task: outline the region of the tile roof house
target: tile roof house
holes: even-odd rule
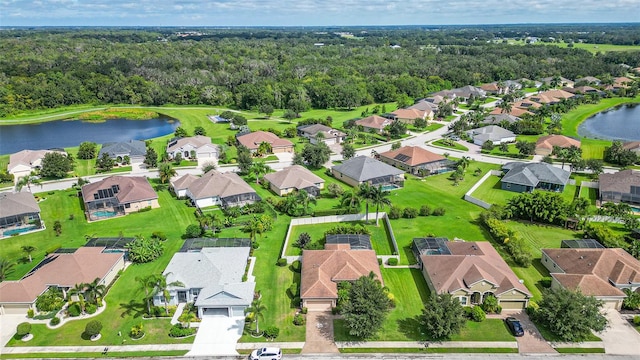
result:
[[[599,194],[601,202],[609,202],[618,203],[622,202],[636,205],[640,203],[640,172],[639,172],[630,169],[611,174],[599,174]]]
[[[438,109],[438,104],[443,101],[443,97],[436,97],[432,98],[429,98],[420,100],[414,104],[406,108],[409,109],[414,109],[422,111],[429,111],[434,114],[437,113]]]
[[[126,142],[116,142],[103,144],[98,154],[98,158],[102,157],[104,153],[107,153],[110,158],[115,160],[119,163],[122,163],[125,156],[129,157],[131,163],[143,163],[146,155],[146,145],[144,141],[138,140],[130,140]]]
[[[276,172],[269,173],[264,176],[264,179],[269,182],[271,190],[280,196],[296,191],[304,190],[311,195],[318,196],[324,187],[324,180],[303,166],[297,165],[293,165]]]
[[[531,192],[535,189],[540,189],[552,191],[562,192],[569,181],[571,172],[546,163],[529,163],[511,162],[504,165],[502,169],[505,174],[501,180],[501,186],[502,190],[518,192]]]
[[[579,289],[584,295],[593,296],[605,302],[605,307],[620,310],[623,299],[627,297],[622,290],[626,288],[636,292],[640,287],[640,262],[622,249],[618,248],[562,248],[560,249],[542,249],[542,264],[550,271],[552,278],[552,288],[562,287],[573,290]]]
[[[342,164],[331,167],[331,170],[334,177],[352,186],[356,187],[365,182],[375,186],[393,185],[397,187],[402,187],[404,182],[404,171],[398,169],[382,162],[366,156],[359,156],[346,160]]]
[[[379,160],[385,163],[396,167],[415,175],[423,175],[436,174],[452,170],[452,161],[447,160],[444,156],[431,152],[418,146],[405,146],[398,149],[385,152],[379,154]]]
[[[474,144],[482,146],[486,141],[491,141],[495,145],[505,143],[516,142],[516,134],[508,130],[496,125],[487,126],[467,131],[467,134],[473,138]]]
[[[479,88],[483,90],[488,94],[495,95],[502,94],[503,92],[503,88],[499,87],[497,83],[493,81],[493,83],[482,84]]]
[[[297,127],[298,135],[309,139],[311,144],[316,144],[318,141],[317,135],[321,134],[322,141],[328,145],[334,144],[338,144],[344,141],[346,133],[321,124],[312,124],[310,125],[305,125]]]
[[[372,129],[379,133],[383,132],[385,127],[391,124],[393,120],[376,115],[371,116],[367,117],[354,121],[356,125],[361,126],[366,130]]]
[[[294,145],[290,140],[282,139],[270,132],[262,131],[256,131],[242,135],[237,136],[238,143],[248,148],[253,154],[257,151],[261,143],[265,142],[271,145],[273,153],[289,152],[290,153],[294,151]]]
[[[64,155],[68,154],[64,151],[51,149],[49,150],[23,150],[10,155],[7,170],[9,174],[13,174],[16,182],[22,177],[27,176],[33,171],[40,169],[43,159],[48,152],[56,152]]]
[[[578,84],[578,83],[589,84],[599,85],[601,84],[601,80],[595,77],[591,76],[587,76],[585,77],[579,78],[575,80],[575,83]]]
[[[422,110],[414,108],[408,108],[404,109],[398,109],[388,114],[388,117],[393,120],[396,120],[412,124],[414,120],[419,118],[424,120],[428,120],[433,119],[434,112],[429,108]]]
[[[148,208],[159,208],[158,196],[149,183],[146,177],[122,176],[111,176],[97,182],[84,185],[81,190],[86,215],[88,220],[99,220],[116,216],[120,216],[139,211]]]
[[[512,106],[521,109],[526,110],[537,109],[543,106],[543,105],[531,100],[530,98],[527,98],[513,103]]]
[[[197,252],[179,252],[173,255],[163,274],[167,275],[167,283],[180,282],[185,286],[170,286],[168,304],[175,305],[182,303],[193,302],[198,310],[198,317],[210,315],[233,317],[245,317],[244,310],[251,305],[254,298],[255,282],[242,281],[248,264],[250,247],[206,247]],[[158,306],[165,304],[163,294],[159,294],[153,297],[153,303]]]
[[[448,293],[459,300],[463,306],[481,304],[488,295],[494,295],[503,309],[525,309],[532,295],[507,264],[489,242],[455,242],[445,242],[446,251],[426,251],[419,256],[423,274],[432,293]]]
[[[362,249],[358,250],[352,250],[349,244],[326,244],[324,250],[304,250],[302,256],[300,295],[303,307],[307,307],[309,311],[326,311],[336,306],[337,298],[337,284],[342,281],[348,281],[352,282],[363,276],[367,276],[372,272],[376,275],[376,279],[383,282],[375,251]]]
[[[555,145],[562,148],[570,148],[571,146],[580,147],[582,143],[578,140],[562,135],[547,135],[541,137],[536,141],[535,154],[538,155],[550,155],[552,152]]]
[[[109,285],[115,278],[119,270],[124,269],[124,253],[104,253],[104,247],[80,247],[73,253],[56,253],[50,254],[33,270],[18,281],[3,281],[0,285],[0,314],[26,314],[28,309],[33,307],[37,297],[52,286],[60,287],[65,291],[81,283],[88,283],[100,278],[99,284]]]
[[[563,77],[558,77],[559,81],[558,85],[562,87],[573,87],[575,83],[571,80]],[[551,85],[556,77],[547,77],[540,80],[545,84],[550,85]]]
[[[575,95],[567,91],[563,90],[559,90],[550,90],[542,92],[532,95],[527,99],[529,99],[538,103],[548,105],[552,105],[557,104],[564,100],[574,97]]]
[[[232,172],[222,173],[212,170],[200,177],[187,174],[171,182],[173,188],[176,194],[182,194],[190,199],[196,207],[201,208],[219,205],[223,207],[240,206],[253,203],[260,200],[260,198],[254,189],[248,184],[238,175]]]
[[[215,161],[218,157],[219,150],[217,145],[213,144],[208,136],[196,135],[196,136],[180,138],[175,138],[169,141],[166,152],[171,158],[175,158],[179,153],[184,158],[195,158],[204,161]]]
[[[623,149],[628,150],[630,150],[639,155],[640,155],[640,141],[628,141],[630,142],[625,142],[623,145]]]
[[[534,115],[533,113],[526,110],[518,107],[512,106],[512,107],[511,111],[507,114],[520,118],[526,115]],[[495,107],[490,113],[490,115],[495,115],[502,114],[504,113],[502,108],[498,107]]]
[[[614,83],[613,85],[614,89],[624,88],[628,88],[633,81],[633,80],[627,77],[618,77],[614,78]]]
[[[35,230],[42,228],[40,216],[40,209],[32,193],[28,192],[11,193],[4,192],[0,194],[0,238]]]

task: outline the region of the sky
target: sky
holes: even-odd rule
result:
[[[640,0],[479,0],[264,0],[210,0],[206,1],[186,0],[181,1],[163,0],[0,0],[0,26],[287,26],[408,25],[489,24],[535,23],[640,22]]]

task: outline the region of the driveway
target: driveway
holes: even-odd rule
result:
[[[0,315],[0,348],[4,347],[7,343],[13,336],[16,332],[17,325],[20,323],[28,320],[25,315]]]
[[[601,333],[596,334],[601,338],[604,343],[605,351],[606,354],[624,355],[640,355],[640,335],[617,311],[608,309],[604,314],[609,322],[609,327]]]
[[[236,348],[237,341],[241,337],[244,326],[244,317],[208,316],[204,316],[199,326],[198,331],[191,349],[186,355],[191,356],[235,355],[238,355]]]
[[[523,310],[519,312],[511,313],[504,315],[516,317],[521,323],[524,329],[524,336],[520,337],[516,337],[520,354],[535,354],[556,353],[555,349],[544,339],[529,317]]]
[[[320,312],[311,311],[307,313],[306,332],[306,339],[305,344],[301,352],[303,354],[337,353],[339,353],[338,349],[334,341],[333,324],[334,315],[332,315],[330,311]]]

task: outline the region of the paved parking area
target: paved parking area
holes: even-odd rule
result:
[[[197,334],[192,347],[186,356],[202,356],[225,355],[238,355],[236,348],[237,341],[242,335],[244,324],[244,317],[208,316],[204,316],[199,326]]]
[[[557,353],[555,349],[544,339],[525,311],[506,314],[508,316],[512,316],[519,319],[524,329],[524,336],[516,338],[520,354],[548,354]]]
[[[601,333],[597,334],[602,340],[604,344],[606,354],[623,355],[636,355],[640,359],[640,334],[615,310],[606,310],[605,315],[609,323],[609,327]]]
[[[324,312],[316,312],[312,311],[307,313],[306,334],[306,341],[301,353],[306,354],[335,353],[340,353],[334,341],[333,324],[334,315],[332,315],[330,311]]]

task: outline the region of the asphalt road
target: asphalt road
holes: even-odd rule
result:
[[[508,354],[343,354],[321,355],[284,355],[282,360],[303,360],[314,359],[331,360],[358,359],[362,360],[367,359],[400,360],[419,359],[435,359],[458,360],[507,360],[516,359],[539,360],[551,360],[555,359],[570,360],[601,360],[605,359],[626,360],[637,360],[638,356],[621,356],[600,354],[552,355],[530,355]],[[195,358],[183,357],[177,357],[174,359],[193,359],[191,360],[212,359],[231,360],[246,359],[246,357],[241,357],[199,357]]]

